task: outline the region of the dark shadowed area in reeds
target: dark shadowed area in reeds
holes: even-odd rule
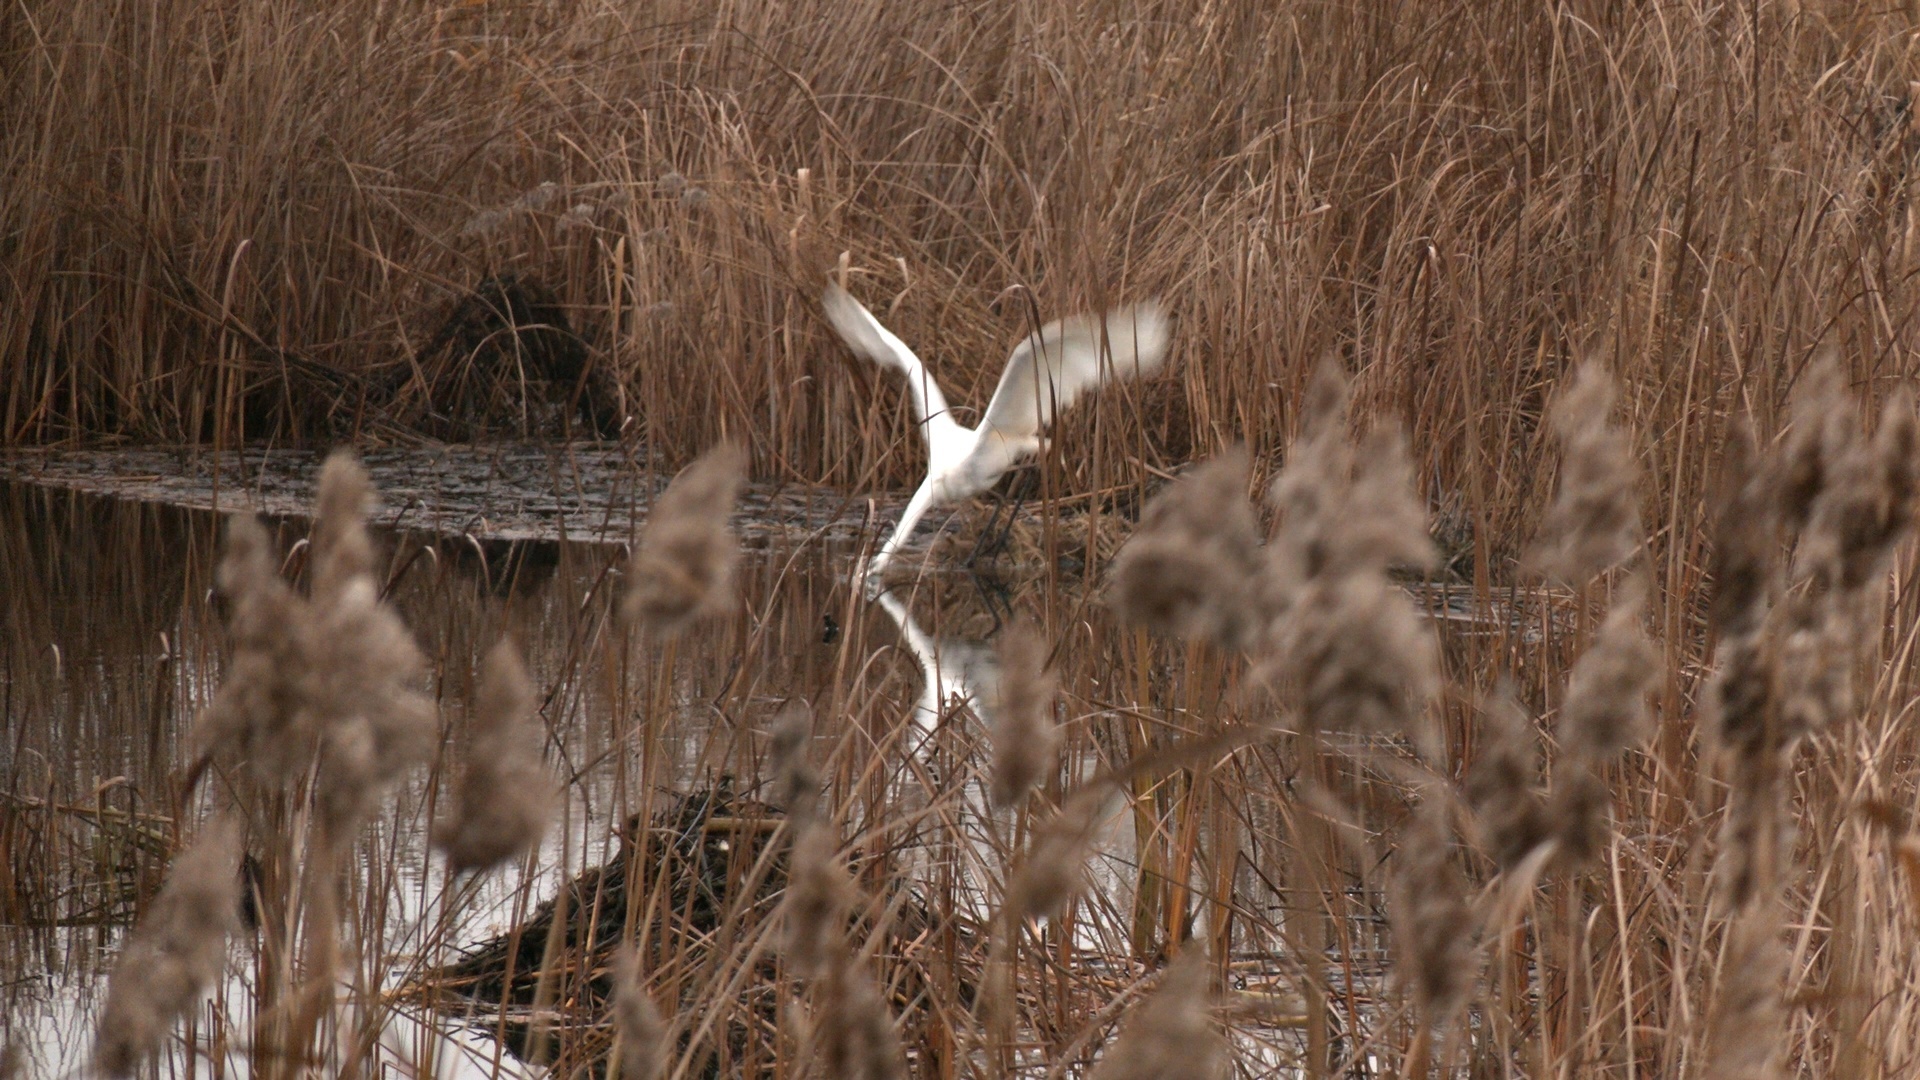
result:
[[[567,545],[532,579],[500,587],[459,543],[364,529],[371,492],[349,457],[329,465],[311,522],[225,521],[0,485],[0,911],[12,1018],[99,973],[68,1059],[124,1072],[192,1043],[275,1077],[425,1064],[451,1051],[387,1034],[472,1029],[565,1076],[1100,1075],[1907,1077],[1920,1067],[1920,849],[1913,527],[1920,445],[1911,395],[1920,243],[1912,12],[1821,3],[826,4],[19,2],[0,18],[0,444],[332,445],[530,437],[620,439],[682,475],[628,551]],[[1011,342],[1040,321],[1160,296],[1174,324],[1167,370],[1078,404],[1002,492],[1040,511],[983,558],[1005,582],[942,573],[899,588],[901,616],[847,590],[847,553],[797,539],[737,553],[724,522],[743,478],[897,494],[925,465],[901,385],[836,343],[817,306],[830,274],[924,355],[962,413],[984,404]],[[908,617],[988,691],[926,731]],[[0,1073],[45,1042],[9,1018]],[[995,545],[934,545],[943,566]]]

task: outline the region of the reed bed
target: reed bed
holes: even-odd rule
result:
[[[1914,239],[1911,18],[1822,4],[1102,5],[788,5],[60,4],[26,1],[0,24],[16,77],[0,90],[1,444],[125,439],[202,445],[599,432],[699,465],[626,562],[584,557],[533,605],[468,592],[450,557],[378,556],[357,523],[366,492],[336,474],[311,538],[71,519],[44,545],[53,505],[12,509],[0,565],[9,728],[0,836],[9,955],[42,968],[146,956],[107,991],[96,1063],[131,1067],[190,1031],[273,1075],[428,1063],[379,1032],[453,1024],[434,994],[461,906],[503,887],[523,923],[543,879],[513,864],[626,862],[617,941],[546,938],[522,1050],[564,1074],[677,1075],[1169,1075],[1172,1068],[1329,1076],[1910,1076],[1920,1055],[1920,1010],[1909,985],[1920,882],[1913,671]],[[740,473],[861,491],[910,485],[922,461],[899,388],[843,354],[816,310],[833,273],[929,358],[957,403],[985,401],[1008,343],[1035,320],[1161,295],[1176,321],[1170,373],[1076,408],[1020,490],[1044,510],[1017,547],[1002,695],[918,738],[915,676],[890,625],[798,549],[736,560],[717,542]],[[648,827],[672,795],[722,778],[765,796],[772,844],[733,848],[711,926],[682,918]],[[235,929],[215,877],[165,873],[228,860],[241,821],[256,928]],[[910,605],[936,630],[979,616],[979,600],[928,583]],[[232,1002],[207,961],[216,930],[251,967],[251,1002]],[[524,680],[511,657],[480,663],[508,629],[530,656]],[[495,804],[474,793],[489,769],[525,799]],[[127,640],[103,642],[93,610],[125,612]]]

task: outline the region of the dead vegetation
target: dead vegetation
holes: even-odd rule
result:
[[[781,783],[780,809],[723,857],[635,827],[614,908],[598,877],[516,923],[590,927],[592,941],[520,936],[490,1004],[527,1011],[519,1047],[584,1073],[618,1055],[624,1074],[1010,1075],[1052,1060],[1120,1077],[1207,1066],[1223,1026],[1242,1068],[1321,1075],[1908,1076],[1916,1066],[1913,637],[1914,272],[1919,263],[1908,15],[1828,4],[1231,4],[1197,8],[630,7],[586,0],[541,8],[422,4],[25,4],[0,33],[20,75],[2,89],[0,444],[105,438],[195,443],[598,432],[685,462],[725,439],[745,449],[698,464],[626,566],[628,623],[596,579],[567,601],[533,689],[489,717],[584,703],[585,735],[553,723],[545,766],[526,759],[531,729],[478,725],[476,751],[525,784],[617,774],[621,819],[660,822],[664,718],[703,701],[703,767]],[[422,678],[457,685],[485,644],[452,630],[416,652],[358,522],[365,481],[333,470],[303,592],[266,531],[236,521],[218,571],[233,647],[191,657],[221,689],[142,669],[129,719],[204,704],[197,745],[147,747],[176,768],[206,753],[222,812],[247,817],[262,1021],[236,1037],[273,1072],[369,1043],[382,925],[339,901],[403,888],[349,854],[445,778],[443,840],[472,868],[524,851],[546,804],[492,805],[456,790]],[[1032,625],[996,733],[951,717],[917,759],[881,640],[833,584],[769,584],[742,608],[723,514],[741,470],[857,491],[916,480],[922,463],[902,395],[837,350],[811,299],[841,251],[893,328],[928,351],[959,400],[985,400],[1007,339],[1051,316],[1157,293],[1178,320],[1170,371],[1070,416],[1028,481],[1042,525],[1015,538],[1044,574],[1011,604]],[[161,956],[145,997],[113,983],[98,1061],[119,1070],[144,1057],[205,983],[220,899],[161,888],[155,835],[190,841],[164,772],[122,769],[147,804],[106,807],[103,789],[8,765],[2,910],[14,928],[145,906],[127,954]],[[21,746],[55,759],[67,702],[44,645],[92,633],[17,599],[3,649]],[[0,591],[99,609],[145,588],[93,548],[43,552],[33,516],[4,531]],[[1448,514],[1454,592],[1404,588],[1434,567],[1435,510]],[[1088,878],[1114,815],[1133,844],[1116,878]],[[1061,581],[1068,556],[1110,582],[1111,616]],[[363,1016],[334,1015],[318,990],[353,971]],[[968,783],[1013,806],[968,834]],[[53,887],[76,864],[119,884],[84,896]],[[186,578],[154,610],[187,611],[211,582]],[[141,641],[182,628],[147,610]],[[689,663],[723,672],[681,694]]]

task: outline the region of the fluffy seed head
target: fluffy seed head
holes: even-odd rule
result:
[[[1611,800],[1601,763],[1581,754],[1563,753],[1555,763],[1551,793],[1547,805],[1548,828],[1556,843],[1558,856],[1563,865],[1576,868],[1588,865],[1604,851],[1611,834]]]
[[[313,537],[312,592],[316,599],[332,598],[360,578],[372,574],[373,548],[364,521],[373,504],[372,482],[352,451],[336,450],[326,459],[319,476]]]
[[[128,1076],[157,1050],[170,1028],[193,1007],[224,970],[226,940],[237,919],[240,899],[239,860],[240,830],[233,822],[218,818],[176,862],[158,897],[134,931],[113,970],[96,1037],[95,1062],[100,1070],[110,1076]]]
[[[794,698],[785,704],[775,718],[769,757],[775,780],[774,796],[777,804],[786,810],[789,818],[798,823],[809,821],[816,805],[821,779],[806,755],[812,728],[812,713],[804,702]]]
[[[666,1074],[671,1047],[665,1022],[647,989],[637,955],[631,948],[622,948],[615,960],[612,1011],[620,1046],[620,1074],[623,1080],[658,1080]]]
[[[1473,812],[1482,846],[1502,869],[1512,869],[1548,837],[1545,807],[1537,789],[1539,778],[1539,741],[1532,722],[1507,681],[1503,679],[1482,707],[1483,727],[1477,753],[1466,778],[1465,793]]]
[[[1280,528],[1270,549],[1270,581],[1286,582],[1382,571],[1395,564],[1424,568],[1432,563],[1435,549],[1425,525],[1425,507],[1416,495],[1403,434],[1392,428],[1375,429],[1357,446],[1347,434],[1348,389],[1336,363],[1329,361],[1318,367],[1307,394],[1300,437],[1289,449],[1286,466],[1270,486],[1267,498],[1280,517]]]
[[[676,477],[654,505],[628,571],[629,587],[621,610],[627,619],[662,635],[678,634],[697,618],[724,615],[734,608],[733,575],[740,556],[738,541],[728,529],[728,521],[745,475],[746,451],[736,444],[723,444],[710,450]]]
[[[1015,923],[1056,913],[1086,887],[1085,860],[1105,800],[1102,791],[1084,790],[1067,799],[1055,815],[1037,829],[1027,853],[1007,885],[1006,914]]]
[[[1631,555],[1639,544],[1639,521],[1634,489],[1637,467],[1627,435],[1609,423],[1615,392],[1612,378],[1597,361],[1582,363],[1571,384],[1551,409],[1550,422],[1561,443],[1562,460],[1559,489],[1526,560],[1535,572],[1575,588]]]
[[[1425,702],[1438,685],[1438,664],[1432,637],[1404,592],[1376,572],[1311,580],[1299,589],[1294,606],[1280,631],[1273,658],[1256,668],[1255,676],[1269,682],[1285,682],[1298,687],[1303,715],[1320,730],[1418,735]]]
[[[801,826],[791,853],[785,904],[787,925],[787,958],[796,971],[806,977],[820,977],[842,960],[846,949],[844,922],[853,887],[837,858],[838,837],[828,821],[814,818]]]
[[[1452,835],[1446,821],[1446,809],[1437,797],[1424,798],[1395,855],[1396,865],[1390,885],[1391,920],[1398,953],[1396,968],[1409,985],[1422,1016],[1430,1022],[1445,1024],[1457,1014],[1476,978],[1471,912],[1466,898],[1467,882],[1452,853]]]
[[[1660,670],[1659,657],[1642,629],[1647,587],[1643,578],[1634,578],[1613,605],[1596,638],[1574,665],[1559,722],[1560,743],[1566,751],[1600,763],[1608,762],[1645,739],[1649,722],[1645,698]]]
[[[396,611],[378,599],[371,576],[363,574],[346,581],[335,593],[315,597],[311,667],[319,678],[320,707],[325,716],[316,799],[324,835],[336,844],[350,842],[360,826],[377,810],[396,780],[431,756],[438,731],[435,703],[419,689],[425,673],[425,659]]]
[[[1157,988],[1131,1012],[1118,1038],[1102,1055],[1092,1074],[1092,1080],[1209,1080],[1227,1075],[1226,1043],[1211,1016],[1206,955],[1192,944],[1168,967]]]
[[[1790,849],[1790,828],[1783,808],[1785,755],[1771,748],[1759,751],[1728,755],[1728,798],[1720,835],[1720,849],[1715,868],[1716,883],[1731,910],[1743,910],[1772,896],[1783,860]]]
[[[1770,604],[1777,572],[1778,552],[1774,513],[1774,488],[1767,470],[1760,468],[1749,427],[1739,423],[1730,436],[1719,482],[1714,488],[1715,518],[1710,573],[1713,589],[1709,616],[1711,624],[1724,637],[1756,633]]]
[[[1762,908],[1740,915],[1728,929],[1728,939],[1709,1023],[1709,1058],[1707,1075],[1715,1080],[1770,1080],[1783,1075],[1780,1066],[1780,1033],[1787,1027],[1782,989],[1788,958],[1778,939],[1779,928],[1773,915]]]
[[[1836,463],[1848,456],[1858,437],[1853,425],[1853,407],[1836,351],[1829,348],[1818,353],[1801,372],[1789,402],[1789,430],[1779,450],[1778,466],[1773,480],[1779,518],[1789,530],[1798,530],[1808,522],[1816,500],[1830,484],[1830,474]]]
[[[1061,739],[1052,711],[1057,682],[1051,672],[1043,669],[1047,646],[1037,631],[1023,622],[1004,632],[996,644],[1000,674],[993,700],[984,704],[990,720],[993,749],[991,772],[991,796],[994,807],[1002,808],[1014,805],[1045,778],[1055,765]]]
[[[453,871],[486,870],[521,855],[539,844],[552,815],[556,786],[542,759],[543,733],[535,719],[534,692],[517,650],[504,639],[489,652],[482,664],[472,717],[473,735],[467,766],[455,789],[452,811],[438,823],[433,836]]]
[[[1850,442],[1826,455],[1825,484],[1813,499],[1797,562],[1803,576],[1824,587],[1849,592],[1859,591],[1883,576],[1890,551],[1909,534],[1913,521],[1916,486],[1920,486],[1913,401],[1908,393],[1898,394],[1888,401],[1873,440],[1864,440],[1849,426]]]
[[[228,518],[223,554],[215,578],[225,600],[235,649],[223,683],[196,723],[196,740],[205,751],[226,754],[246,763],[251,774],[262,783],[275,787],[287,785],[308,769],[325,725],[324,710],[320,703],[322,678],[312,668],[311,606],[280,578],[268,533],[251,515],[236,514]]]
[[[839,1080],[902,1080],[906,1075],[904,1056],[888,1004],[867,969],[848,956],[833,965],[819,990],[816,1044],[822,1076]]]
[[[1238,447],[1184,474],[1148,504],[1139,527],[1114,561],[1108,600],[1120,616],[1158,633],[1193,639],[1209,639],[1229,648],[1248,648],[1265,621],[1258,589],[1262,559],[1259,525],[1247,494],[1249,463],[1245,447]]]

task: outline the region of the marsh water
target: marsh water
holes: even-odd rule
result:
[[[386,589],[427,654],[443,720],[443,760],[454,751],[478,656],[505,634],[524,647],[550,731],[549,759],[567,781],[564,814],[537,859],[453,891],[425,842],[437,785],[418,781],[363,842],[354,895],[385,907],[376,924],[394,983],[512,925],[568,875],[612,858],[619,823],[692,789],[759,783],[770,718],[783,702],[800,697],[823,716],[909,732],[936,695],[925,682],[932,657],[909,646],[938,640],[945,656],[976,655],[1007,616],[1041,602],[1034,589],[960,573],[885,607],[857,599],[843,583],[867,506],[832,494],[754,489],[738,526],[747,543],[739,613],[670,642],[642,641],[612,617],[624,547],[661,481],[632,460],[590,451],[539,453],[522,448],[445,458],[376,453],[368,462],[384,498],[373,520],[387,556]],[[213,584],[223,510],[261,511],[275,525],[289,575],[299,576],[316,454],[201,456],[153,454],[45,454],[16,461],[0,485],[0,866],[6,1041],[26,1052],[31,1075],[82,1075],[103,980],[130,924],[157,887],[177,838],[206,808],[208,786],[183,799],[180,780],[198,753],[192,718],[218,687],[226,646]],[[516,1066],[491,1042],[424,1019],[420,1029],[455,1034],[460,1052],[439,1054],[443,1075],[511,1074]],[[234,1017],[246,995],[236,985],[208,1006]],[[963,743],[979,736],[953,725]]]
[[[1067,737],[1061,775],[1068,783],[1231,718],[1247,704],[1231,670],[1204,655],[1154,645],[1108,618],[1081,568],[1112,548],[1092,532],[1066,543],[1044,526],[991,575],[950,563],[871,603],[845,584],[859,542],[895,504],[803,489],[751,488],[734,525],[745,541],[738,612],[668,642],[644,639],[614,617],[626,549],[665,479],[636,458],[603,448],[504,448],[367,455],[382,501],[373,519],[385,557],[386,590],[426,653],[442,723],[442,752],[363,839],[347,888],[370,952],[354,977],[401,1002],[381,1044],[393,1061],[419,1061],[421,1040],[445,1044],[430,1055],[440,1076],[523,1075],[484,1021],[406,993],[426,973],[519,924],[570,876],[615,859],[623,822],[652,818],[688,792],[763,791],[772,722],[796,698],[814,710],[814,748],[854,843],[926,851],[898,862],[962,918],[982,922],[1021,826],[979,805],[985,731],[961,698],[993,679],[993,636],[1015,618],[1049,627]],[[213,585],[224,512],[261,512],[274,527],[289,577],[301,577],[316,454],[257,452],[225,455],[44,453],[11,459],[0,472],[0,971],[4,969],[5,1041],[26,1052],[30,1075],[84,1075],[105,974],[181,839],[205,813],[219,780],[184,794],[180,785],[199,752],[192,719],[217,689],[228,648]],[[1279,1001],[1294,969],[1279,944],[1285,906],[1272,877],[1289,777],[1245,761],[1200,809],[1176,782],[1141,784],[1104,819],[1072,940],[1090,966],[1152,962],[1170,934],[1209,933],[1232,954],[1241,1043],[1270,1039],[1254,1059],[1276,1064],[1295,1053],[1293,1027],[1261,1019],[1261,1002]],[[477,880],[451,881],[426,841],[444,771],[457,764],[477,658],[504,635],[521,644],[537,687],[550,762],[565,782],[565,808],[536,858]],[[229,965],[233,980],[198,1014],[163,1075],[245,1075],[244,1049],[211,1033],[245,1028],[245,941]],[[1362,978],[1384,954],[1377,880],[1349,881],[1353,918],[1339,945],[1343,978]],[[1484,620],[1438,591],[1424,601],[1455,642],[1485,632]],[[911,812],[941,789],[958,792],[923,830]],[[1204,850],[1215,832],[1236,852],[1225,868],[1205,866]]]

